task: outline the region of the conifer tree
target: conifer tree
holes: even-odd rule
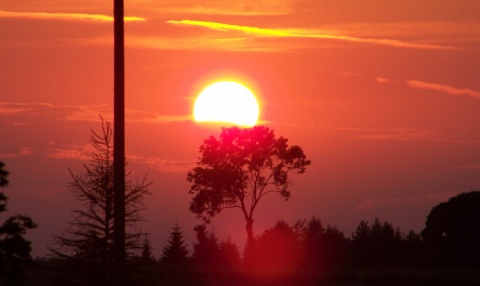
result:
[[[187,250],[181,229],[177,223],[176,223],[172,229],[168,243],[168,245],[164,247],[162,256],[161,260],[162,262],[179,264],[184,263],[188,261],[188,250]]]
[[[213,231],[208,231],[205,224],[200,224],[194,228],[197,238],[197,242],[193,246],[192,262],[204,265],[219,265],[223,263],[222,254],[219,243],[218,238]]]
[[[90,140],[94,148],[90,165],[84,165],[85,173],[75,174],[69,169],[73,181],[68,184],[69,189],[81,204],[80,208],[72,211],[73,217],[64,233],[53,236],[54,245],[48,248],[54,257],[65,262],[71,262],[71,269],[77,274],[79,279],[87,277],[100,285],[111,278],[113,263],[114,215],[113,158],[113,146],[112,142],[113,132],[109,122],[104,122],[102,117],[102,133],[97,133],[92,130]],[[132,182],[126,179],[125,195],[126,199],[125,203],[126,241],[125,241],[127,257],[132,257],[141,250],[142,246],[141,238],[143,233],[138,230],[137,223],[143,220],[140,212],[145,209],[144,196],[149,194],[148,187],[151,183],[146,182],[146,178]],[[70,274],[70,279],[74,278]]]
[[[145,235],[142,245],[141,259],[142,263],[147,264],[151,263],[155,261],[155,259],[153,255],[153,251],[150,240],[149,240],[147,235]]]
[[[233,267],[237,267],[241,264],[241,260],[240,255],[238,248],[235,243],[232,242],[230,237],[225,240],[223,240],[220,244],[220,250],[222,254],[222,258],[224,261],[223,263],[227,266]]]

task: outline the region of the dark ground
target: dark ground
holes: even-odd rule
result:
[[[312,286],[316,285],[323,286],[358,286],[369,285],[382,286],[386,285],[425,286],[455,286],[459,285],[476,286],[480,285],[480,269],[413,268],[357,268],[347,269],[334,273],[319,273],[307,279],[304,275],[286,277],[262,278],[250,278],[240,272],[210,267],[199,270],[190,266],[167,266],[159,264],[140,267],[136,273],[138,283],[130,285],[155,286],[274,286],[301,285]],[[27,271],[27,280],[25,285],[32,286],[66,285],[70,286],[83,285],[92,285],[88,283],[76,283],[71,276],[61,274],[51,265],[44,263],[38,263],[29,267]],[[4,282],[0,280],[0,286]]]

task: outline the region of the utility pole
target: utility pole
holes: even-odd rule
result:
[[[114,173],[114,254],[114,282],[116,286],[125,285],[126,256],[125,253],[125,82],[124,37],[124,0],[114,0],[114,155],[113,163]]]

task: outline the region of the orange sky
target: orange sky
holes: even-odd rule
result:
[[[204,87],[215,80],[242,80],[257,95],[261,105],[260,119],[277,133],[302,147],[312,163],[306,174],[294,178],[291,201],[286,203],[272,196],[259,207],[254,227],[256,235],[280,218],[291,222],[316,215],[327,224],[335,224],[349,236],[360,220],[385,219],[404,230],[422,230],[427,214],[434,205],[458,193],[480,188],[480,2],[476,0],[337,1],[333,0],[237,1],[162,1],[126,1],[126,59],[127,155],[133,176],[148,175],[154,182],[145,215],[148,220],[142,227],[151,234],[152,243],[159,255],[174,222],[178,222],[191,242],[193,225],[199,223],[188,210],[189,196],[186,174],[198,158],[198,148],[207,136],[219,134],[220,128],[192,123],[193,100]],[[30,233],[35,255],[44,255],[52,234],[63,230],[76,203],[65,187],[70,180],[67,167],[79,174],[88,159],[90,130],[100,128],[99,114],[111,119],[113,96],[112,2],[86,1],[0,1],[0,159],[11,174],[7,192],[11,213],[23,213],[32,217],[40,227]],[[227,211],[213,220],[214,230],[222,237],[229,235],[239,244],[245,239],[244,222],[239,212]]]

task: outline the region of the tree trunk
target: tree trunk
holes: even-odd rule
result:
[[[245,261],[247,269],[247,274],[251,276],[252,274],[253,276],[253,256],[252,256],[255,251],[254,248],[254,242],[255,244],[253,233],[253,219],[249,217],[246,218],[247,224],[246,223],[247,239],[247,243],[246,248],[249,249],[249,253],[246,258],[245,256]]]
[[[247,234],[247,243],[251,245],[254,241],[253,230],[253,220],[254,219],[250,218],[245,219],[247,220],[246,228]]]

